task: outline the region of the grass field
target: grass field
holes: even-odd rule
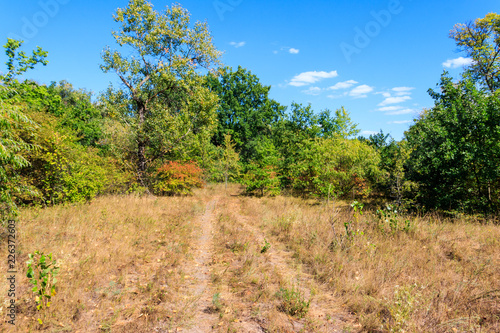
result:
[[[500,225],[472,219],[449,220],[434,216],[403,216],[386,211],[384,215],[368,210],[354,211],[348,204],[336,203],[337,209],[324,203],[289,197],[261,198],[242,196],[240,187],[233,185],[225,192],[223,186],[211,186],[197,191],[193,197],[151,197],[123,196],[101,197],[88,204],[23,210],[16,228],[17,275],[16,284],[16,328],[2,320],[0,331],[36,332],[238,332],[500,332]],[[26,275],[28,255],[36,250],[51,253],[60,266],[56,291],[49,308],[37,311],[34,295]],[[0,269],[5,277],[0,285],[0,293],[7,296],[7,247],[3,246]],[[2,296],[1,315],[6,318],[9,298]],[[4,232],[2,239],[5,245],[8,238]]]

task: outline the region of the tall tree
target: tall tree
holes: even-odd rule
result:
[[[17,50],[22,46],[23,42],[9,38],[4,46],[8,59],[6,63],[8,70],[6,74],[0,76],[0,187],[0,223],[12,214],[17,212],[13,196],[17,192],[21,191],[20,186],[16,183],[18,170],[29,165],[29,161],[25,158],[25,153],[31,150],[33,146],[25,141],[19,134],[19,129],[29,130],[33,130],[37,125],[22,112],[22,104],[15,88],[17,81],[15,77],[25,72],[40,63],[44,65],[48,63],[46,59],[47,53],[39,47],[28,57],[24,51]]]
[[[130,0],[127,9],[118,9],[114,18],[116,22],[121,23],[121,29],[112,33],[120,47],[124,47],[123,52],[113,51],[108,47],[103,51],[101,68],[104,72],[115,71],[124,86],[116,93],[126,100],[126,107],[121,114],[129,119],[134,125],[137,147],[137,171],[138,181],[144,185],[145,172],[152,161],[163,157],[190,134],[195,134],[208,126],[216,124],[212,116],[218,99],[201,85],[202,77],[199,69],[209,69],[219,63],[220,52],[216,50],[206,23],[197,22],[191,27],[189,12],[176,3],[162,13],[155,11],[150,3],[144,0]],[[115,99],[112,92],[109,99]]]
[[[489,13],[483,18],[479,18],[472,22],[464,24],[457,24],[450,32],[450,37],[454,39],[460,48],[461,48],[473,59],[473,63],[469,68],[469,72],[472,73],[474,78],[480,82],[492,92],[500,87],[500,15],[495,13]]]
[[[497,211],[500,206],[498,187],[500,183],[500,126],[500,101],[498,93],[489,94],[477,88],[474,80],[467,76],[456,84],[446,73],[442,76],[438,91],[430,91],[431,96],[435,99],[435,105],[432,109],[425,111],[410,129],[405,134],[410,149],[410,154],[407,163],[409,178],[420,185],[417,199],[428,208],[437,208],[473,212],[479,210],[486,212]]]
[[[247,161],[255,157],[256,153],[254,148],[255,144],[250,143],[257,137],[263,135],[270,135],[273,124],[276,123],[283,114],[284,108],[276,102],[269,98],[270,86],[265,86],[261,84],[257,76],[248,71],[240,66],[234,71],[228,67],[222,69],[222,74],[218,77],[211,74],[207,76],[207,85],[209,89],[218,95],[220,99],[220,105],[217,111],[218,117],[218,128],[212,139],[212,143],[217,146],[224,145],[225,135],[229,134],[235,142],[237,151],[240,152],[242,158]]]

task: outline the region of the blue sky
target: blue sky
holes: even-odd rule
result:
[[[500,10],[499,0],[451,1],[384,0],[290,1],[210,0],[204,1],[180,0],[181,5],[190,11],[193,20],[207,21],[218,49],[225,51],[221,62],[234,68],[241,65],[259,77],[263,84],[272,86],[270,96],[285,106],[295,102],[311,105],[315,111],[345,107],[364,135],[377,132],[381,129],[399,141],[414,118],[424,108],[432,107],[433,103],[426,90],[435,88],[444,69],[457,78],[467,60],[448,36],[455,23],[464,23]],[[25,51],[40,46],[49,52],[49,65],[32,70],[27,76],[41,83],[66,80],[78,88],[84,88],[98,94],[117,79],[113,74],[103,74],[99,68],[101,52],[106,45],[115,46],[110,32],[118,27],[111,17],[117,7],[127,7],[127,0],[94,1],[61,0],[3,1],[0,8],[0,36],[4,45],[7,37],[23,39]],[[173,1],[151,0],[156,10],[161,11]],[[0,62],[4,63],[6,58],[2,51]]]

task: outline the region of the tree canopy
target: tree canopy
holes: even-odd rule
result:
[[[473,75],[474,79],[480,82],[491,92],[493,92],[500,87],[500,15],[495,13],[489,13],[483,18],[478,18],[473,22],[456,24],[454,28],[450,31],[450,37],[454,39],[459,47],[469,56],[473,59],[473,63],[469,68],[469,72]]]
[[[124,87],[110,94],[110,100],[115,100],[114,95],[119,94],[125,108],[121,112],[122,116],[127,117],[133,124],[137,145],[137,173],[139,181],[145,186],[145,172],[150,163],[163,157],[190,134],[196,134],[206,127],[214,124],[214,112],[217,101],[216,97],[201,85],[202,78],[199,69],[203,68],[208,69],[217,64],[220,53],[214,46],[206,24],[197,22],[191,27],[189,12],[177,4],[172,6],[161,13],[154,10],[152,4],[142,0],[131,0],[126,9],[118,9],[114,18],[116,22],[121,23],[121,29],[112,33],[120,47],[124,47],[123,52],[113,51],[108,47],[103,52],[101,69],[105,72],[111,71],[117,74]]]

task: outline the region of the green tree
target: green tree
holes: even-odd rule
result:
[[[239,160],[239,156],[235,149],[235,145],[230,136],[232,135],[226,134],[224,138],[224,145],[223,160],[222,160],[224,172],[224,178],[226,189],[227,187],[227,183],[229,178],[233,181],[239,178],[240,167]]]
[[[487,212],[498,211],[499,205],[500,163],[500,102],[498,93],[489,94],[477,88],[474,80],[466,75],[459,83],[455,83],[445,72],[439,85],[439,91],[429,91],[436,103],[432,109],[424,111],[405,135],[411,150],[407,164],[409,179],[419,184],[419,190],[416,199],[426,207],[471,212],[478,211]]]
[[[347,111],[342,107],[335,111],[335,116],[333,117],[328,109],[316,114],[310,105],[304,106],[297,103],[292,103],[290,111],[281,118],[274,127],[273,134],[274,143],[278,150],[281,156],[280,163],[280,170],[282,186],[286,187],[291,186],[292,173],[291,169],[301,157],[302,151],[309,149],[312,142],[318,138],[328,138],[339,137],[346,138],[356,135],[359,131],[351,120]]]
[[[249,193],[257,192],[262,196],[266,194],[273,196],[280,194],[279,164],[280,160],[280,156],[278,151],[269,137],[265,136],[261,136],[254,140],[256,154],[254,159],[250,161],[245,167],[245,174],[242,182],[247,186],[246,191]]]
[[[7,38],[7,42],[4,46],[6,54],[8,58],[6,63],[8,72],[4,75],[0,75],[2,81],[7,84],[11,82],[17,76],[29,70],[34,68],[38,64],[46,65],[49,63],[46,59],[48,53],[40,47],[33,51],[31,56],[27,56],[25,52],[17,50],[23,45],[24,41]]]
[[[17,50],[22,46],[23,41],[19,41],[7,38],[7,42],[4,47],[8,59],[6,63],[8,71],[5,75],[0,75],[0,191],[0,218],[2,222],[12,214],[17,214],[17,209],[15,204],[14,195],[27,190],[18,184],[19,170],[29,165],[25,155],[35,147],[25,141],[20,134],[20,129],[27,130],[32,130],[38,126],[28,117],[22,111],[22,103],[18,92],[11,86],[18,81],[14,78],[32,68],[39,63],[46,65],[47,61],[45,59],[48,54],[39,47],[28,57],[25,52]]]
[[[219,77],[213,74],[209,74],[206,79],[206,84],[210,90],[218,95],[220,100],[220,104],[217,111],[218,119],[217,130],[212,138],[212,143],[217,146],[224,145],[225,135],[229,134],[235,142],[237,152],[239,152],[243,160],[247,161],[255,158],[256,152],[253,144],[250,144],[252,140],[261,135],[271,135],[273,125],[278,121],[283,114],[284,108],[276,102],[269,98],[270,86],[266,86],[262,85],[257,77],[249,71],[239,66],[235,72],[230,68],[226,67],[221,70],[222,72]]]
[[[333,118],[330,114],[332,113],[327,109],[321,112],[318,117],[318,122],[321,128],[321,137],[330,137],[334,135],[339,135],[345,138],[355,137],[360,131],[357,126],[351,119],[347,110],[343,106],[334,111],[335,115]]]
[[[105,72],[115,72],[123,84],[123,89],[107,93],[110,99],[115,100],[117,95],[123,100],[126,107],[120,111],[121,116],[129,118],[133,127],[137,144],[137,177],[139,182],[145,185],[144,179],[149,163],[162,158],[191,134],[195,134],[205,128],[215,125],[214,112],[218,99],[201,85],[202,81],[199,68],[207,69],[217,64],[220,53],[214,46],[207,25],[198,21],[191,28],[189,12],[177,4],[170,7],[163,13],[156,12],[150,3],[143,0],[130,0],[127,9],[118,9],[114,17],[115,21],[122,24],[121,29],[112,33],[120,47],[125,47],[124,52],[113,51],[108,48],[103,52],[101,69]]]
[[[22,189],[17,182],[18,178],[18,170],[29,165],[29,163],[24,154],[34,147],[23,140],[20,136],[18,130],[24,128],[33,130],[37,125],[22,113],[20,104],[15,98],[7,97],[9,88],[0,85],[0,107],[2,112],[0,112],[0,222],[17,212],[13,195],[21,191]]]
[[[454,39],[459,47],[470,57],[474,60],[468,71],[472,74],[474,79],[482,83],[491,93],[500,87],[500,15],[495,13],[489,13],[483,18],[479,18],[472,22],[464,24],[457,24],[450,32],[450,37]]]
[[[385,195],[385,197],[393,200],[396,205],[401,206],[407,198],[407,194],[413,187],[411,182],[406,179],[406,171],[405,167],[410,151],[406,140],[396,141],[388,134],[384,134],[382,130],[378,133],[370,135],[368,139],[361,137],[357,138],[361,141],[365,142],[376,150],[380,157],[379,169],[382,173],[376,185],[378,191]]]
[[[290,166],[290,173],[294,190],[305,196],[310,195],[321,197],[327,197],[330,193],[337,197],[347,196],[352,193],[356,195],[367,195],[371,192],[372,187],[380,173],[378,166],[380,159],[376,151],[365,143],[358,140],[349,140],[337,135],[330,138],[316,138],[300,146],[300,152],[295,162]]]

